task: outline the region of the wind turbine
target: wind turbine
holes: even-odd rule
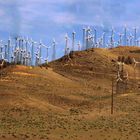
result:
[[[7,56],[8,54],[7,59],[9,63],[10,61],[10,54],[11,42],[11,38],[9,37],[7,45]]]
[[[118,70],[116,82],[118,83],[119,81],[123,81],[121,77],[120,72]]]
[[[37,49],[37,52],[35,54],[35,66],[38,66],[39,62],[39,58],[38,54],[39,54]]]
[[[4,65],[4,62],[6,61],[2,60],[2,63],[0,65],[0,69],[2,69]]]
[[[90,27],[88,27],[86,31],[86,49],[90,48],[89,47],[89,43],[91,32],[92,31]]]
[[[127,46],[127,26],[125,24],[124,31],[124,46]]]
[[[129,38],[128,36],[126,41],[128,42],[126,42],[126,46],[129,46]]]
[[[49,58],[49,50],[51,47],[46,46],[48,45],[43,45],[43,46],[46,50],[46,55],[45,59],[41,58],[46,62],[44,63],[48,64]]]
[[[18,37],[15,37],[15,51],[17,49],[18,45]]]
[[[137,46],[139,46],[140,40],[137,40]]]
[[[80,40],[77,45],[78,47],[78,51],[82,50],[81,49],[81,45]]]
[[[124,63],[125,62],[117,62],[118,68],[119,73],[120,72],[123,71]]]
[[[106,37],[106,33],[104,31],[102,35],[103,47],[105,47]]]
[[[33,67],[34,63],[34,50],[35,44],[38,42],[33,41],[33,39],[31,39],[31,64]]]
[[[135,60],[135,58],[133,58],[134,68],[134,76],[137,84],[137,82],[136,69],[137,65],[140,65],[140,62]]]
[[[96,28],[93,28],[94,32],[94,38],[95,48],[97,44],[97,32]]]
[[[92,35],[90,35],[89,38],[89,47],[92,48],[94,47],[94,41],[93,40],[94,36]]]
[[[56,58],[56,43],[55,39],[53,39],[52,48],[52,60],[55,60]],[[48,57],[48,56],[47,55],[47,57]]]
[[[68,44],[68,40],[69,38],[67,34],[65,36],[65,55],[68,55],[69,51],[68,53],[69,49]]]
[[[130,33],[129,40],[129,45],[132,46],[133,35],[131,34]]]
[[[119,45],[122,46],[123,34],[121,33],[119,33]]]
[[[48,47],[42,43],[42,41],[40,39],[39,45],[37,49],[36,57],[37,63],[37,65],[39,65],[43,62],[41,61],[46,59],[43,59],[42,54],[42,49],[43,47],[48,49]],[[48,52],[47,51],[47,53],[48,53]]]
[[[0,59],[1,61],[2,57],[4,47],[3,40],[0,40],[0,53],[1,55]]]
[[[4,52],[0,52],[1,59],[0,60],[4,60]]]
[[[39,62],[37,63],[41,64],[41,62],[42,56],[41,58],[42,54],[42,47],[44,46],[41,40],[40,40],[38,48],[38,52]]]
[[[133,58],[134,66],[135,69],[137,65],[140,64],[140,62],[135,60],[135,58]]]
[[[76,32],[74,30],[72,33],[72,51],[76,50],[75,49],[75,38]]]
[[[20,63],[23,64],[23,59],[24,47],[24,43],[25,41],[23,37],[20,39]]]
[[[114,48],[114,28],[112,27],[111,31],[110,42],[111,48]]]
[[[134,46],[137,46],[137,28],[136,27],[132,28],[134,29]]]
[[[101,38],[103,37],[99,38],[98,43],[99,47],[98,45],[98,48],[102,48],[103,42],[103,38]]]
[[[8,57],[7,48],[8,50],[8,45],[7,44],[3,45],[5,46],[4,54],[4,58],[7,59]]]
[[[83,28],[83,47],[82,45],[84,51],[85,47],[86,49],[85,45],[86,35],[86,28]]]
[[[125,81],[128,81],[129,77],[128,71],[127,73],[126,71],[126,75],[123,75],[123,79],[125,79]]]

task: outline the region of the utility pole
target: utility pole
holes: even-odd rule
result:
[[[111,114],[113,114],[114,110],[114,81],[112,77],[112,88],[111,101]]]

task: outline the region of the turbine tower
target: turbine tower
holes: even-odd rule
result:
[[[66,33],[65,38],[65,55],[68,55],[68,35]]]
[[[123,38],[122,40],[123,34],[121,33],[119,33],[119,45],[122,46],[122,42]]]
[[[83,28],[83,46],[82,44],[83,50],[86,48],[85,46],[86,34],[86,28]]]
[[[8,49],[7,51],[8,55],[8,59],[7,57],[9,63],[10,61],[10,51],[11,43],[11,39],[9,37],[8,42]]]
[[[95,48],[97,44],[97,31],[94,27],[94,38]]]
[[[137,46],[137,28],[135,26],[134,31],[134,46]]]
[[[55,39],[53,39],[52,48],[52,60],[55,60],[56,58],[56,43]],[[48,57],[48,56],[47,55],[47,57]]]
[[[102,39],[103,43],[103,47],[105,47],[106,38],[106,34],[107,33],[103,32]]]
[[[78,45],[78,51],[81,51],[81,45],[80,40],[77,45]]]
[[[72,34],[72,51],[76,50],[75,49],[75,36],[76,32],[73,31]]]
[[[125,25],[124,32],[124,46],[128,45],[127,44],[127,27]]]
[[[35,44],[38,42],[36,42],[31,39],[31,64],[33,67],[34,63],[34,50]]]

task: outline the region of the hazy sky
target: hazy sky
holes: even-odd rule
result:
[[[78,33],[77,40],[81,38],[81,34],[80,29],[86,25],[103,27],[107,31],[109,27],[113,26],[117,28],[125,25],[132,27],[139,26],[140,22],[140,9],[139,11],[140,4],[140,0],[0,0],[0,38],[7,37],[10,35],[18,35],[29,36],[39,40],[41,38],[44,42],[49,43],[52,38],[55,37],[58,43],[62,44],[63,39],[66,32],[70,34],[73,29]]]

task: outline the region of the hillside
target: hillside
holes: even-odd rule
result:
[[[0,140],[18,140],[22,139],[39,140],[43,139],[46,140],[90,140],[111,140],[115,139],[128,140],[140,140],[140,102],[139,89],[133,89],[129,90],[124,94],[115,95],[114,100],[114,114],[110,115],[111,93],[112,78],[116,78],[117,66],[116,62],[119,56],[122,56],[134,58],[138,61],[140,60],[140,48],[136,47],[120,47],[112,49],[90,49],[86,51],[76,52],[70,54],[70,60],[65,56],[53,62],[49,63],[49,68],[41,67],[10,66],[9,66],[1,71],[0,88]],[[139,71],[139,66],[136,70],[136,78],[134,75],[134,71],[133,64],[125,64],[125,71],[129,71],[129,79],[131,82],[140,80]]]
[[[116,48],[110,49],[101,49],[103,48],[90,49],[86,51],[75,52],[70,53],[70,59],[67,58],[67,56],[65,56],[61,58],[56,61],[50,63],[50,65],[53,69],[54,71],[67,77],[77,79],[75,78],[94,80],[92,79],[96,80],[99,79],[99,80],[103,79],[105,80],[109,80],[116,77],[118,66],[117,62],[119,57],[122,58],[124,57],[125,64],[124,67],[124,71],[127,72],[128,72],[130,79],[133,79],[134,77],[134,67],[133,58],[134,58],[138,61],[140,61],[140,48],[138,47],[121,47],[121,46]],[[138,77],[139,65],[136,69],[137,75]],[[131,64],[129,64],[129,61],[131,61]],[[129,57],[130,59],[130,60],[128,59]]]

